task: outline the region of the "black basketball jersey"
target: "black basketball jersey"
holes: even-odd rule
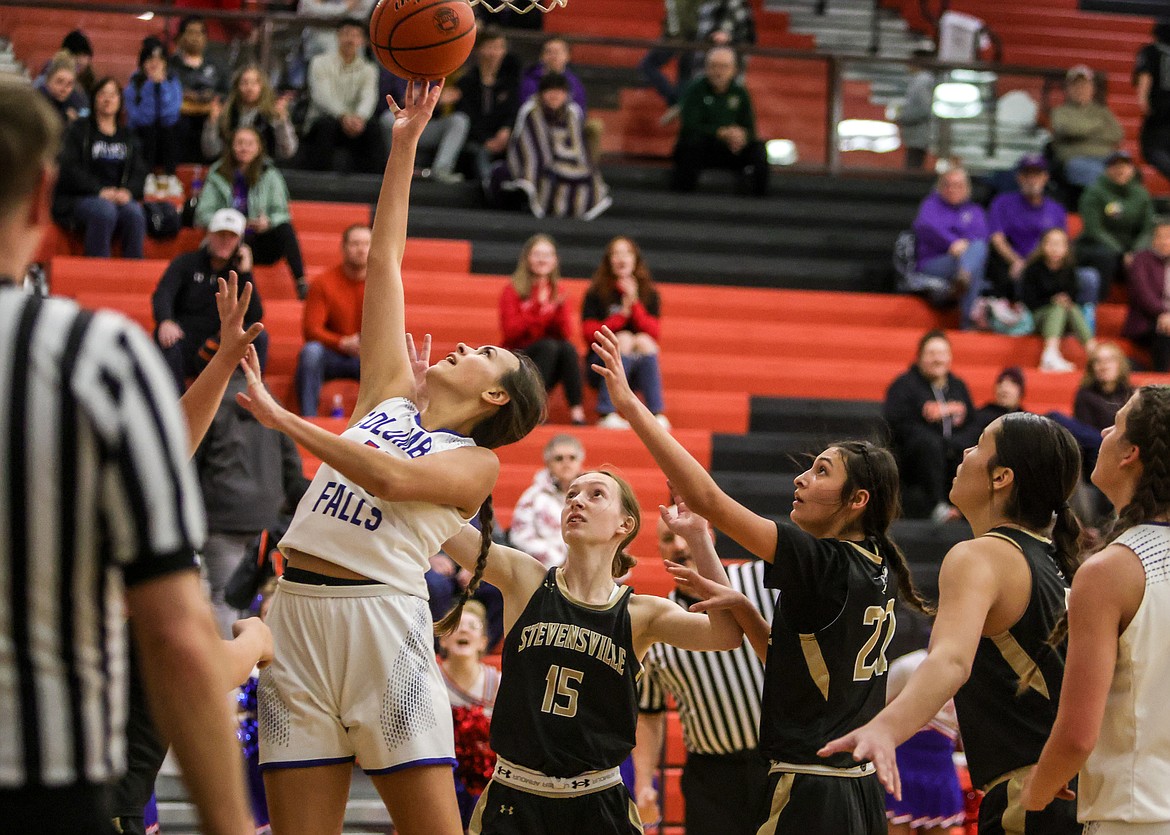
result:
[[[792,525],[782,522],[778,527],[776,554],[767,574],[767,585],[780,590],[770,638],[764,685],[760,749],[768,759],[795,764],[812,764],[846,768],[858,765],[849,752],[822,759],[815,754],[822,745],[863,725],[885,706],[887,659],[885,653],[897,627],[894,613],[897,579],[871,540],[859,542],[815,538]]]
[[[637,709],[636,678],[640,667],[633,645],[629,608],[630,588],[622,587],[612,602],[598,607],[571,599],[557,585],[557,569],[552,568],[505,638],[502,656],[502,676],[491,723],[491,746],[497,754],[521,766],[555,777],[571,777],[584,772],[620,766],[634,747]]]
[[[997,527],[984,536],[1006,539],[1020,549],[1028,563],[1032,578],[1031,598],[1020,621],[998,636],[981,638],[969,678],[954,698],[973,785],[980,787],[1013,770],[1036,763],[1055,721],[1064,669],[1065,645],[1056,650],[1046,644],[1050,633],[1065,610],[1068,585],[1052,556],[1050,541],[1015,528]],[[1029,681],[1026,690],[1019,692],[1021,680]]]

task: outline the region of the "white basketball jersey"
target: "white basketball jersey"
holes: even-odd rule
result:
[[[394,590],[426,599],[428,595],[424,575],[428,569],[430,557],[439,552],[443,543],[459,531],[465,522],[455,507],[412,501],[389,502],[375,497],[323,462],[300,504],[280,545],[282,552],[293,549],[328,561],[390,586]],[[371,447],[400,458],[417,458],[473,444],[472,439],[449,431],[427,431],[420,425],[416,406],[407,398],[397,397],[382,402],[341,436],[349,441]]]
[[[1118,656],[1099,739],[1080,774],[1078,810],[1079,821],[1117,821],[1135,823],[1170,822],[1170,725],[1165,706],[1170,693],[1170,654],[1167,650],[1167,638],[1170,634],[1170,524],[1142,524],[1129,529],[1114,541],[1131,549],[1142,562],[1146,578],[1144,597],[1133,619],[1119,639]]]

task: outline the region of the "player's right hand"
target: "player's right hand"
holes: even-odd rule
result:
[[[659,800],[659,795],[653,786],[647,786],[637,792],[636,802],[640,819],[645,830],[657,826],[661,819]]]
[[[858,762],[871,761],[875,766],[879,780],[887,791],[898,800],[902,799],[899,773],[895,754],[896,742],[894,738],[882,725],[872,721],[850,733],[831,741],[816,753],[821,757],[827,757],[835,753],[852,752],[853,758]]]

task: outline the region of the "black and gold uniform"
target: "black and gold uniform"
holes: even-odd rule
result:
[[[858,542],[816,538],[787,523],[778,527],[776,552],[765,582],[780,593],[773,623],[765,674],[760,749],[772,762],[770,813],[759,834],[794,833],[801,835],[881,835],[887,831],[883,790],[870,763],[857,764],[848,752],[821,759],[816,752],[828,741],[851,732],[873,718],[885,705],[887,661],[885,653],[897,627],[894,609],[898,580],[872,540]]]
[[[1055,649],[1046,644],[1050,633],[1066,608],[1067,584],[1051,554],[1051,541],[1018,528],[1000,526],[984,535],[1009,541],[1023,553],[1032,575],[1031,597],[1023,616],[1004,633],[980,639],[969,678],[954,698],[972,782],[987,791],[980,808],[979,831],[981,835],[1017,834],[1079,835],[1081,827],[1076,820],[1075,801],[1056,800],[1042,812],[1024,812],[1017,801],[1027,769],[1037,762],[1055,721],[1063,677],[1066,645]],[[1021,681],[1028,683],[1021,692]]]
[[[491,744],[498,757],[496,769],[473,814],[469,832],[487,835],[626,835],[643,832],[635,806],[617,770],[634,747],[637,711],[636,679],[640,667],[633,645],[629,608],[630,588],[617,586],[608,604],[594,606],[572,598],[558,584],[558,570],[551,569],[505,638],[502,656],[502,678],[492,716]]]

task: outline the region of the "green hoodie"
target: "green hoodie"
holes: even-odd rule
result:
[[[248,191],[248,220],[255,220],[266,215],[271,227],[290,222],[289,197],[285,181],[281,173],[270,161],[266,161],[259,179]],[[221,172],[221,166],[216,164],[206,180],[199,198],[195,215],[195,226],[206,228],[216,210],[233,207],[232,184]]]
[[[1080,240],[1104,244],[1120,253],[1133,252],[1143,249],[1148,245],[1153,231],[1154,219],[1153,201],[1148,191],[1134,179],[1124,186],[1119,186],[1103,174],[1097,182],[1084,191],[1079,202],[1079,211],[1085,228]]]

